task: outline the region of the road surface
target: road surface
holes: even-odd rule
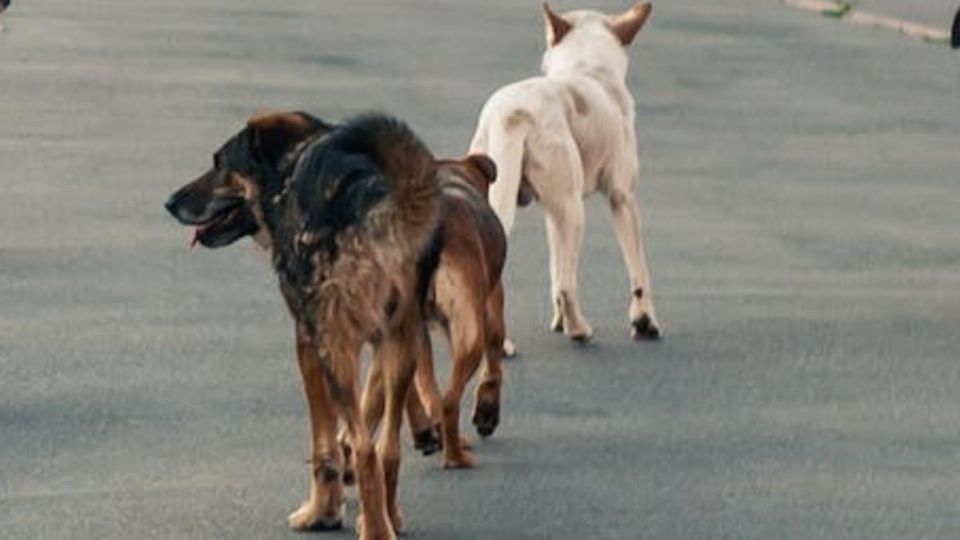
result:
[[[960,57],[949,49],[788,9],[777,1],[662,1],[630,52],[644,173],[639,190],[659,315],[668,337],[660,343],[632,343],[625,320],[629,289],[603,202],[591,200],[581,283],[585,311],[596,329],[595,343],[583,349],[548,331],[549,303],[542,212],[523,210],[511,240],[508,280],[510,330],[523,355],[508,365],[502,425],[492,440],[476,443],[477,469],[450,473],[405,447],[400,494],[412,539],[954,539],[960,536],[960,172]],[[17,3],[3,17],[0,56],[0,539],[305,538],[285,529],[285,517],[307,493],[307,429],[289,325],[272,274],[247,241],[220,251],[187,250],[188,233],[164,213],[162,203],[172,190],[207,169],[213,151],[259,108],[300,108],[331,119],[374,108],[407,118],[439,156],[465,152],[482,101],[499,85],[537,72],[543,39],[538,1],[156,0],[37,0]],[[346,530],[316,538],[351,538],[355,503],[351,497]],[[592,5],[614,11],[626,4],[599,0]],[[941,4],[917,1],[933,14]]]

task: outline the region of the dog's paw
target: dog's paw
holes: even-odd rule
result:
[[[508,338],[504,339],[502,347],[504,356],[506,358],[513,358],[517,356],[517,350],[516,346],[513,341]]]
[[[631,336],[637,340],[658,340],[662,338],[663,334],[661,327],[649,314],[645,313],[631,322]]]
[[[589,343],[593,337],[593,331],[590,325],[585,321],[581,320],[579,324],[569,324],[564,330],[565,335],[571,340],[581,345]]]
[[[480,436],[485,438],[493,434],[499,423],[499,403],[481,402],[476,406],[472,421],[475,427],[477,432]]]
[[[592,333],[577,333],[569,336],[569,338],[575,343],[579,345],[586,345],[591,342],[593,337]]]
[[[344,441],[342,441],[341,446],[344,457],[344,462],[342,478],[344,485],[351,486],[356,482],[355,474],[353,466],[352,451],[352,447]]]
[[[420,451],[423,456],[429,456],[439,451],[442,447],[441,439],[439,437],[435,428],[431,427],[414,434],[414,448]]]
[[[564,319],[562,314],[559,309],[560,308],[555,308],[553,317],[549,327],[552,332],[558,333],[562,333],[564,330]]]
[[[474,467],[475,461],[471,453],[462,448],[457,452],[444,454],[443,465],[444,469],[464,469]]]
[[[575,296],[569,292],[561,292],[554,301],[554,318],[552,324],[553,331],[562,331],[570,339],[582,344],[591,340],[593,336],[593,330],[578,308]]]
[[[311,499],[304,502],[300,508],[289,515],[287,519],[289,528],[296,531],[325,531],[338,530],[342,528],[342,511],[334,515],[325,515],[320,506],[315,500]]]
[[[404,516],[402,511],[398,508],[397,508],[390,512],[390,519],[395,535],[402,535],[405,530]]]
[[[364,513],[360,513],[357,517],[355,527],[358,540],[396,540],[397,538],[388,521],[384,521],[384,525],[378,528],[370,527],[365,525]]]

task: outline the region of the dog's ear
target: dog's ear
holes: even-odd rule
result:
[[[611,30],[620,40],[624,46],[628,45],[632,42],[636,35],[645,23],[652,11],[652,3],[643,1],[636,4],[624,13],[614,16],[608,17],[608,24]]]
[[[443,159],[436,161],[439,170],[444,170],[470,186],[485,197],[489,191],[489,186],[496,180],[497,172],[497,167],[494,161],[485,154],[476,153],[457,159]]]
[[[572,28],[572,24],[562,16],[554,12],[548,3],[544,2],[543,7],[545,22],[546,41],[549,48],[559,43],[562,39]]]
[[[488,155],[479,153],[477,154],[471,154],[466,157],[463,162],[466,166],[470,167],[476,171],[484,178],[488,185],[494,183],[497,177],[497,167],[494,161]]]
[[[250,148],[252,153],[259,162],[271,166],[275,166],[283,155],[297,144],[318,131],[333,129],[328,124],[306,113],[300,112],[274,112],[268,111],[258,113],[249,119],[247,124],[250,140]]]

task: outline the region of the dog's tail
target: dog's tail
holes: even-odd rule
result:
[[[495,162],[497,169],[497,181],[490,185],[488,200],[500,220],[506,234],[509,235],[514,222],[523,173],[523,159],[527,135],[532,127],[532,116],[515,113],[505,118],[481,119],[481,124],[471,144],[470,152],[484,152]]]
[[[439,190],[434,157],[428,149],[405,123],[393,117],[380,114],[367,114],[348,120],[329,143],[341,151],[365,155],[383,172],[388,184],[388,204],[368,217],[376,229],[392,231],[392,236],[409,242],[414,252],[423,249],[433,233],[437,218],[437,199]]]

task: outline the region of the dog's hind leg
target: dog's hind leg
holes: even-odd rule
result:
[[[443,404],[441,394],[436,379],[434,368],[433,354],[428,331],[424,326],[421,339],[417,340],[418,349],[416,353],[416,359],[417,365],[415,379],[415,385],[418,397],[433,425],[431,429],[435,434],[440,433],[443,415]],[[428,438],[426,432],[418,430],[414,435],[415,439],[419,437],[424,439]],[[423,452],[423,448],[418,448]]]
[[[383,393],[385,404],[383,419],[384,423],[378,446],[378,453],[381,458],[385,479],[387,510],[395,532],[400,533],[403,528],[403,520],[397,500],[397,487],[401,454],[399,438],[402,425],[403,414],[416,367],[416,353],[418,348],[415,342],[422,333],[418,326],[423,323],[417,317],[401,328],[387,336],[379,348],[381,352],[377,357],[383,376]]]
[[[428,414],[414,384],[408,393],[406,408],[408,422],[414,441],[414,448],[426,456],[436,453],[440,448],[440,441],[438,432],[435,428],[435,424]]]
[[[482,359],[485,347],[484,317],[483,306],[462,306],[450,320],[449,333],[453,363],[448,387],[443,398],[443,422],[442,427],[444,468],[471,468],[475,462],[459,435],[459,419],[460,405],[466,385],[476,372]]]
[[[577,277],[580,251],[583,239],[585,215],[582,196],[584,183],[579,151],[574,140],[567,138],[541,141],[532,153],[536,155],[535,163],[550,164],[531,168],[527,173],[529,181],[540,195],[540,202],[546,215],[546,227],[550,254],[551,296],[554,303],[554,317],[550,327],[558,330],[562,329],[567,336],[577,341],[588,341],[592,336],[592,329],[580,310],[577,288]]]
[[[569,203],[563,216],[547,215],[546,225],[551,261],[551,268],[555,268],[552,281],[551,294],[554,305],[554,316],[550,327],[558,331],[563,331],[570,339],[581,342],[590,341],[594,332],[580,310],[577,282],[577,275],[579,252],[583,235],[583,201],[577,200]]]
[[[370,434],[376,433],[382,419],[384,408],[384,386],[381,366],[382,362],[377,356],[381,349],[374,347],[374,360],[371,364],[363,391],[361,402],[362,416]],[[343,475],[344,483],[349,486],[355,483],[355,471],[352,456],[352,448],[348,433],[344,425],[338,435],[338,440],[344,456],[344,471]]]
[[[662,329],[655,313],[649,268],[646,259],[640,215],[633,189],[635,182],[630,172],[626,178],[614,176],[613,181],[607,191],[607,195],[612,214],[614,230],[626,265],[630,283],[631,299],[628,312],[632,336],[636,339],[659,339],[662,335]]]
[[[370,434],[362,417],[357,391],[358,382],[360,339],[351,339],[347,336],[355,333],[348,328],[343,330],[336,338],[326,337],[322,343],[320,363],[325,366],[324,375],[332,397],[345,424],[352,448],[361,512],[356,521],[360,540],[395,540],[387,505],[384,473]],[[332,323],[321,326],[327,328],[337,328],[337,324]]]
[[[381,352],[381,347],[374,347],[374,359],[370,367],[361,400],[361,407],[363,418],[368,430],[371,435],[376,433],[384,413],[384,388]],[[352,456],[352,448],[346,428],[344,426],[338,435],[338,439],[344,455],[344,470],[343,477],[345,485],[353,485],[355,481],[355,471]]]
[[[297,530],[327,530],[340,528],[342,524],[344,497],[341,473],[344,465],[344,459],[336,438],[336,415],[315,349],[308,337],[298,331],[297,340],[298,361],[303,381],[310,422],[312,447],[311,462],[311,484],[309,497],[298,510],[290,514],[287,521],[291,528]]]
[[[480,437],[487,437],[491,435],[499,424],[500,410],[500,398],[502,382],[502,360],[504,352],[503,342],[505,325],[503,316],[504,294],[502,282],[498,282],[486,301],[486,358],[480,380],[476,390],[474,412],[472,420]]]
[[[383,373],[383,366],[387,359],[384,354],[387,350],[377,345],[374,349],[374,355],[365,385],[361,402],[362,414],[368,430],[371,435],[376,433],[383,416],[385,404]]]
[[[558,271],[559,247],[560,243],[558,231],[551,220],[549,216],[545,216],[545,227],[548,245],[548,259],[549,275],[551,286],[551,297],[553,313],[549,327],[554,332],[562,333],[564,329],[564,317],[558,300],[559,290],[559,276]]]
[[[387,360],[385,352],[389,349],[378,346],[374,350],[375,355],[369,371],[362,400],[363,417],[371,434],[376,433],[384,414],[385,404],[383,373],[382,367]],[[438,426],[439,418],[435,423],[426,412],[415,386],[411,385],[408,391],[406,406],[408,421],[414,441],[414,447],[426,456],[436,453],[440,447]],[[353,469],[349,459],[351,451],[345,430],[339,436],[346,460],[345,482],[349,484],[353,482]],[[438,409],[440,400],[438,390],[437,394]],[[414,356],[419,356],[419,352],[413,352]]]
[[[554,319],[550,327],[561,330],[571,339],[582,342],[589,341],[593,334],[592,329],[580,310],[577,281],[579,256],[584,230],[584,210],[582,201],[578,193],[561,201],[551,201],[551,207],[545,204],[547,233],[551,262],[551,273],[552,281],[551,294],[554,304]]]

